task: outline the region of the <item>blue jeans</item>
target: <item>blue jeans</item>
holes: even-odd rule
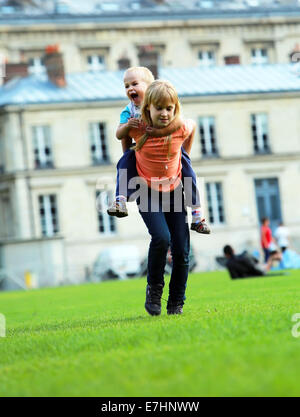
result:
[[[129,189],[128,184],[131,179],[138,176],[136,168],[136,162],[135,151],[128,149],[124,153],[120,159],[117,164],[117,171],[116,192],[116,196],[123,195],[128,199],[135,190],[136,189]],[[119,170],[126,170],[127,179],[124,175],[124,171]],[[121,188],[120,186],[121,183]]]
[[[189,229],[186,220],[186,212],[182,198],[182,209],[179,213],[174,211],[174,193],[170,192],[170,198],[171,203],[169,212],[165,211],[161,203],[159,203],[159,212],[144,211],[140,211],[141,216],[148,229],[151,239],[148,255],[148,270],[147,281],[149,285],[164,284],[164,271],[166,263],[167,251],[171,244],[171,250],[173,263],[171,277],[169,287],[169,299],[173,302],[183,302],[185,298],[185,292],[188,276],[189,262],[190,240]],[[162,193],[156,192],[158,199]]]
[[[264,262],[266,263],[268,260],[270,256],[270,250],[266,248],[263,248],[264,256]]]
[[[200,197],[196,181],[196,175],[191,165],[191,161],[189,156],[186,152],[183,147],[181,148],[182,154],[181,162],[182,164],[182,179],[187,205],[191,207],[199,207],[200,205]],[[185,186],[185,178],[190,178],[192,179],[191,186]]]
[[[137,190],[128,188],[128,184],[131,179],[138,176],[136,168],[136,162],[135,151],[131,150],[126,150],[123,155],[118,162],[117,167],[117,175],[116,192],[116,196],[122,195],[128,198]],[[196,179],[196,175],[191,165],[191,161],[189,156],[183,148],[181,148],[182,154],[181,163],[182,161],[182,181],[184,186],[185,178],[190,178],[192,179],[190,187],[185,187],[185,194],[187,205],[192,207],[200,206],[200,201],[199,192],[197,188]],[[122,170],[127,170],[125,175],[125,171],[119,171]]]

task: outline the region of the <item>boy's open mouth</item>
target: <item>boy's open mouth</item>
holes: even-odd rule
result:
[[[132,93],[131,96],[132,100],[136,100],[138,98],[138,94],[136,93]]]

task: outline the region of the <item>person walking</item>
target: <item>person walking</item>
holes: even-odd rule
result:
[[[167,305],[167,314],[182,314],[188,277],[189,263],[190,238],[181,180],[181,146],[189,155],[196,127],[194,120],[183,120],[182,125],[176,132],[165,137],[150,137],[138,128],[132,128],[128,134],[136,141],[136,166],[138,174],[145,184],[146,192],[143,197],[137,197],[140,214],[146,226],[151,237],[148,255],[148,266],[145,309],[151,315],[161,315],[161,301],[164,285],[164,273],[168,249],[171,243],[171,250],[173,263],[169,287],[169,295]],[[158,129],[166,128],[180,113],[180,104],[176,90],[169,81],[156,80],[147,88],[141,110],[142,119],[146,124]]]

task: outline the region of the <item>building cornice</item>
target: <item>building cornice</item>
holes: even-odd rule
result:
[[[83,175],[87,177],[92,175],[96,175],[102,176],[106,174],[111,174],[115,175],[115,164],[102,164],[104,165],[76,167],[64,168],[45,169],[23,170],[1,174],[0,177],[0,183],[17,179],[21,178],[30,177],[32,180],[40,178],[55,178],[59,177],[62,178],[66,176],[78,176],[82,177]],[[56,182],[57,186],[61,186],[60,182]]]
[[[300,168],[300,152],[292,152],[294,153],[278,154],[252,155],[229,157],[192,159],[194,169],[198,172],[207,168],[215,168],[219,170],[215,173],[219,175],[227,173],[227,167],[234,165],[243,165],[246,173],[250,174],[268,171],[283,170],[285,167],[273,166],[271,168],[269,164],[291,162],[299,162],[299,170]],[[98,175],[100,178],[106,175],[110,175],[115,176],[115,164],[90,166],[66,168],[62,168],[39,170],[28,170],[5,173],[0,175],[0,183],[11,181],[21,178],[30,177],[32,180],[42,178],[55,178],[53,185],[61,186],[61,182],[57,182],[57,177],[62,178],[66,176],[77,176],[85,179],[86,185],[91,185],[96,184]],[[263,169],[250,167],[254,164],[265,164]],[[34,185],[38,187],[39,183]],[[42,182],[40,185],[43,186]]]
[[[34,243],[38,242],[51,241],[64,241],[65,239],[62,235],[58,234],[54,236],[50,237],[46,236],[34,238],[17,238],[13,237],[9,238],[0,238],[0,245],[15,244]]]
[[[193,166],[197,171],[201,171],[201,169],[212,167],[219,167],[223,169],[228,166],[235,165],[244,165],[244,171],[247,173],[252,174],[260,171],[260,169],[251,167],[252,164],[266,164],[262,170],[261,168],[261,172],[264,172],[270,170],[270,166],[267,164],[276,163],[282,163],[294,161],[295,162],[299,162],[299,170],[300,168],[300,152],[282,154],[284,153],[274,153],[258,155],[236,156],[232,157],[206,158],[192,159]],[[271,169],[273,171],[278,169],[283,170],[283,167],[272,166]]]
[[[265,24],[291,24],[300,23],[300,7],[290,8],[274,9],[261,9],[240,11],[224,10],[217,10],[213,12],[209,12],[202,10],[181,10],[177,12],[135,12],[94,15],[51,15],[29,16],[5,16],[5,19],[0,17],[0,32],[11,32],[36,31],[85,30],[106,29],[121,30],[134,28],[173,27],[214,26],[258,25]]]

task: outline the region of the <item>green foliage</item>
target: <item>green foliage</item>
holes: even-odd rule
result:
[[[0,396],[299,396],[300,339],[292,336],[292,315],[300,312],[300,271],[293,271],[286,276],[247,279],[231,281],[225,272],[191,274],[188,282],[187,297],[183,316],[167,316],[165,309],[168,289],[165,285],[162,316],[158,317],[149,317],[144,309],[145,289],[146,283],[145,278],[125,281],[109,281],[104,283],[17,292],[0,293],[0,313],[5,314],[7,325],[7,337],[0,339]]]

